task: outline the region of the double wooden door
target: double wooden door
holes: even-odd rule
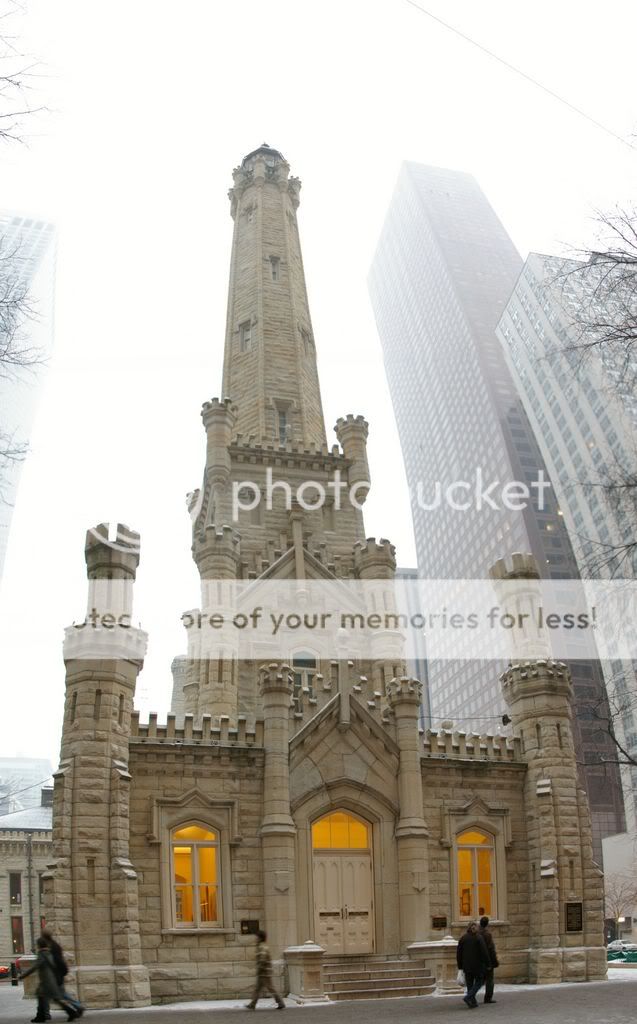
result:
[[[340,851],[315,851],[313,868],[316,940],[329,954],[337,955],[373,953],[374,944],[372,860],[370,850],[344,850]]]

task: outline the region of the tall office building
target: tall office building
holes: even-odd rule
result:
[[[483,578],[500,551],[531,551],[547,578],[577,577],[577,566],[554,492],[541,484],[549,476],[494,330],[519,276],[523,261],[473,177],[468,174],[409,163],[403,165],[370,271],[369,288],[380,337],[409,484],[419,572],[422,578]],[[446,658],[428,662],[432,716],[443,713],[458,722],[486,731],[496,731],[503,709],[498,680],[503,663]],[[596,854],[601,861],[601,837],[622,826],[623,814],[619,774],[611,767],[589,767],[583,777],[591,803]],[[605,690],[599,662],[576,660],[572,665],[576,705],[593,692],[603,701]],[[610,743],[576,721],[576,743],[584,761],[610,752]],[[528,484],[532,497],[523,511],[507,509],[502,486],[515,480]],[[460,502],[453,484],[468,481]]]
[[[614,490],[603,485],[637,477],[637,400],[632,391],[622,388],[622,376],[613,347],[590,348],[584,358],[577,310],[588,310],[603,298],[599,280],[609,269],[532,253],[527,259],[496,330],[511,373],[515,379],[552,480],[582,576],[635,577],[634,531],[635,527],[634,491],[630,488]],[[637,758],[637,713],[631,696],[637,692],[635,665],[630,661],[615,659],[602,662],[612,706],[617,709],[614,725],[623,747]],[[637,769],[623,771],[628,832],[634,832],[637,826]],[[608,323],[614,314],[601,307],[595,315]]]
[[[55,263],[55,229],[50,223],[10,213],[0,213],[0,299],[4,304],[26,299],[28,314],[18,326],[18,346],[39,352],[38,365],[24,369],[4,366],[0,379],[0,431],[3,438],[8,438],[12,446],[23,446],[28,443],[36,410],[42,373],[52,349]],[[2,459],[2,446],[0,442],[0,575],[1,579],[21,470],[22,462]],[[7,322],[4,317],[0,321],[0,347],[4,348],[7,341]]]

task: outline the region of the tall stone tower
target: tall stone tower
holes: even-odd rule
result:
[[[187,614],[184,621],[223,610],[224,600],[231,601],[233,580],[365,577],[370,574],[393,577],[395,561],[388,541],[368,552],[361,509],[370,486],[366,449],[368,425],[361,416],[347,415],[335,427],[340,446],[327,447],[313,335],[297,224],[300,186],[280,152],[265,145],[247,155],[234,173],[234,185],[229,194],[234,225],[224,357],[223,398],[206,402],[201,413],[208,443],[202,487],[189,497],[193,524],[193,556],[202,579],[201,608]],[[183,686],[183,708],[196,722],[203,715],[235,717],[262,709],[253,666],[241,666],[232,636],[221,631],[211,639],[189,629],[187,666]],[[326,498],[314,508],[301,507],[295,499],[300,492],[309,505],[322,488]],[[338,496],[329,483],[337,476],[343,483]],[[268,499],[268,478],[279,482]],[[221,595],[219,581],[227,583]]]
[[[223,392],[238,408],[235,431],[260,443],[293,441],[324,446],[326,441],[316,362],[316,354],[307,296],[296,214],[299,204],[300,180],[289,175],[290,168],[281,153],[265,145],[247,155],[233,173],[234,185],[229,194],[234,225],[225,344]]]

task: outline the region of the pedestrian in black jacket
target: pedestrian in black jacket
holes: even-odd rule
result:
[[[491,967],[487,972],[485,979],[485,990],[484,1003],[487,1004],[497,1002],[493,997],[494,989],[494,969],[499,966],[494,940],[489,926],[489,919],[486,915],[480,918],[480,932],[485,942],[491,963]]]
[[[66,991],[66,977],[69,972],[68,966],[65,959],[61,945],[55,940],[50,929],[46,928],[42,930],[42,937],[46,940],[48,948],[52,954],[56,979],[66,1002],[70,1004],[80,1017],[84,1012],[84,1006],[76,999],[69,995]]]
[[[39,976],[39,983],[36,991],[38,999],[36,1016],[32,1020],[32,1024],[39,1024],[49,1019],[49,1007],[50,1001],[56,1001],[67,1013],[67,1019],[71,1021],[77,1019],[80,1015],[64,997],[63,991],[58,984],[55,974],[53,958],[45,939],[41,937],[36,941],[37,953],[36,962],[27,970],[21,973],[21,979],[37,971]]]
[[[466,931],[460,938],[457,948],[457,966],[464,972],[467,989],[466,994],[463,998],[468,1007],[473,1008],[478,1006],[476,994],[485,982],[486,975],[491,966],[491,962],[485,941],[478,929],[478,926],[475,921],[470,923]]]

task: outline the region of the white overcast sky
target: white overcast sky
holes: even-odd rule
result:
[[[465,170],[475,175],[521,251],[558,252],[591,239],[591,210],[627,199],[634,183],[636,154],[400,0],[250,0],[222,3],[215,0],[30,0],[22,25],[23,47],[43,60],[42,99],[51,111],[31,125],[31,144],[0,151],[0,207],[52,220],[59,230],[54,357],[48,370],[17,501],[0,602],[0,642],[3,689],[0,748],[4,755],[58,756],[64,685],[61,643],[64,626],[84,616],[86,594],[83,549],[86,526],[117,518],[142,532],[142,558],[136,588],[136,615],[150,634],[149,654],[140,681],[141,706],[166,713],[171,687],[170,660],[184,649],[178,616],[198,602],[198,579],[190,555],[190,524],[183,497],[200,483],[205,452],[200,404],[220,391],[231,225],[227,195],[233,165],[264,140],[282,151],[303,183],[300,227],[328,429],[347,412],[364,413],[370,421],[370,455],[373,484],[366,515],[367,535],[388,536],[397,544],[400,564],[414,563],[414,548],[401,458],[366,286],[367,271],[402,159]],[[637,7],[629,0],[604,4],[566,0],[428,0],[423,5],[539,80],[621,136],[635,140],[634,42],[637,37]]]

